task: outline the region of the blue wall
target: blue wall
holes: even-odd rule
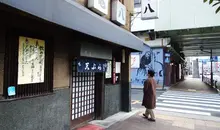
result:
[[[143,84],[144,82],[147,78],[147,73],[149,69],[153,69],[155,72],[155,79],[160,86],[163,86],[163,78],[164,80],[163,73],[163,50],[162,48],[156,49],[151,49],[150,47],[146,46],[143,52],[139,53],[140,57],[140,67],[138,68],[131,68],[131,80],[132,88],[138,88],[143,87]],[[134,54],[138,54],[136,53],[131,53]]]

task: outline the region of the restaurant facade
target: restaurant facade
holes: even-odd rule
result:
[[[1,130],[69,130],[75,128],[79,125],[95,119],[104,119],[120,111],[128,112],[131,110],[130,97],[130,52],[142,51],[143,46],[143,42],[135,36],[129,32],[129,19],[127,10],[130,10],[128,3],[121,1],[115,1],[101,0],[101,3],[96,0],[87,1],[87,2],[68,0],[47,0],[30,1],[22,0],[18,1],[8,0],[3,0],[0,4],[0,90],[0,122]]]

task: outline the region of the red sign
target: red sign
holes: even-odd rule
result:
[[[116,82],[116,65],[115,58],[113,58],[113,71],[112,76],[113,74],[112,79],[113,84],[117,83]]]

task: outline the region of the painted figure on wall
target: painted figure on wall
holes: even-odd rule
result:
[[[157,82],[157,84],[162,85],[163,85],[163,50],[161,49],[154,49],[153,51],[153,55],[154,59],[153,66],[155,73],[155,78]]]
[[[159,85],[163,86],[163,72],[164,74],[163,67],[163,49],[150,49],[148,46],[140,55],[139,64],[140,64],[139,68],[132,68],[131,71],[131,76],[132,86],[141,87],[143,87],[143,84],[147,77],[147,74],[148,70],[154,70],[155,72],[155,79]]]
[[[147,71],[148,69],[152,69],[152,68],[151,64],[150,64],[152,60],[152,55],[151,57],[152,53],[152,50],[148,51],[141,57],[140,62],[140,68],[138,68],[137,72],[137,76],[140,75],[138,74],[142,72],[145,77],[147,75]]]

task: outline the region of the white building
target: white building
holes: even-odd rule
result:
[[[203,0],[158,0],[159,2],[159,19],[151,20],[141,20],[141,0],[135,0],[135,13],[133,17],[131,30],[134,32],[141,31],[149,30],[160,31],[181,30],[182,29],[192,29],[196,28],[213,27],[220,26],[220,13],[216,14],[215,15],[215,11],[217,7],[213,7],[207,3],[203,3]]]

